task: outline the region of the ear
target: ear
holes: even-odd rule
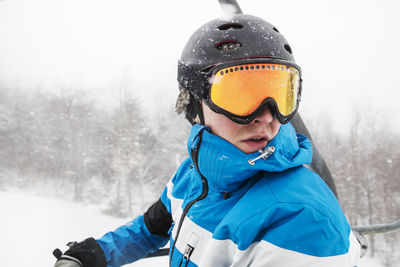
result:
[[[197,114],[194,120],[195,123],[198,124],[200,123],[200,119],[198,115]]]

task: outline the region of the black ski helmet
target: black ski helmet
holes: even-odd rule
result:
[[[238,60],[247,60],[265,58],[280,60],[289,63],[295,63],[291,48],[285,38],[278,30],[278,29],[268,22],[255,16],[243,14],[239,14],[229,17],[225,17],[212,20],[202,26],[192,34],[185,46],[178,64],[178,81],[181,92],[185,93],[185,91],[190,93],[190,105],[186,107],[186,118],[192,123],[197,114],[203,123],[201,106],[198,102],[202,99],[206,99],[208,94],[208,85],[207,74],[209,69],[216,65],[227,63]]]

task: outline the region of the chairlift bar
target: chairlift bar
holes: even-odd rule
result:
[[[355,231],[363,235],[367,235],[381,233],[391,233],[395,232],[400,231],[400,220],[399,220],[389,224],[367,225],[365,226],[357,226],[351,227],[353,231]],[[169,248],[163,248],[156,252],[148,255],[145,257],[148,258],[161,256],[165,256],[169,254]],[[365,251],[367,247],[367,244],[365,244],[365,249],[364,247]]]
[[[220,4],[223,9],[226,13],[229,13],[233,11],[234,14],[243,14],[243,12],[240,7],[237,1],[235,0],[218,0]],[[227,11],[226,8],[229,5],[231,7],[235,8],[233,9],[229,9],[229,12],[226,12]]]
[[[144,258],[149,258],[161,256],[165,256],[169,255],[169,248],[165,248],[161,249],[154,253],[149,254]]]
[[[356,231],[364,235],[374,234],[381,233],[390,233],[400,231],[400,220],[399,220],[389,224],[365,225],[367,226],[356,226],[352,227],[352,230]]]

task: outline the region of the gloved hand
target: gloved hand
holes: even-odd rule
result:
[[[76,258],[67,255],[63,255],[60,249],[59,250],[58,248],[53,251],[53,255],[57,258],[57,262],[55,263],[54,267],[83,267],[83,263]],[[71,242],[66,245],[70,247],[70,248],[77,244],[76,242]]]
[[[101,248],[98,244],[95,239],[89,238],[79,243],[75,242],[71,242],[66,245],[70,247],[63,255],[60,249],[55,249],[52,254],[57,258],[57,262],[55,263],[54,267],[106,267],[106,262],[104,254]]]

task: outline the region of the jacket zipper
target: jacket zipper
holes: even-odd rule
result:
[[[199,197],[192,201],[188,203],[184,209],[179,222],[176,235],[174,240],[173,247],[172,246],[169,262],[169,266],[171,267],[171,266],[173,255],[175,248],[180,232],[184,219],[190,208],[197,202],[203,200],[207,196],[209,188],[208,187],[208,183],[206,179],[200,172],[198,166],[198,159],[199,149],[201,141],[201,136],[200,134],[200,139],[195,149],[191,151],[191,153],[194,165],[195,168],[200,175],[202,180],[203,188],[202,194]]]
[[[197,245],[199,238],[199,236],[193,233],[192,233],[187,243],[183,256],[183,258],[179,266],[180,267],[182,266],[185,267],[187,266],[191,256],[194,250]]]

